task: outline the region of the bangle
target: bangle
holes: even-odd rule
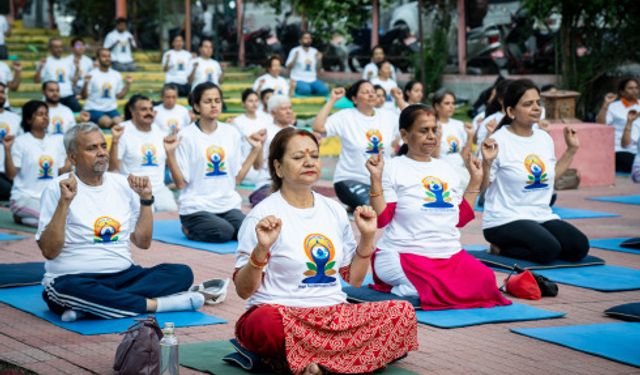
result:
[[[381,196],[381,193],[380,192],[374,193],[376,192],[371,192],[370,190],[369,195],[369,197],[373,198]]]
[[[480,190],[466,190],[465,193],[480,193]]]
[[[356,249],[355,254],[359,257],[365,259],[366,259],[370,258],[372,254],[370,254],[367,256],[362,256]]]
[[[258,261],[255,257],[255,253],[252,252],[250,257],[249,260],[249,264],[255,268],[260,269],[262,269],[267,266],[268,262],[272,253],[268,252],[267,255],[266,259],[262,262]]]

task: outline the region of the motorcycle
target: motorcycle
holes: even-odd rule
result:
[[[411,66],[413,54],[419,51],[419,46],[416,38],[410,33],[410,29],[406,24],[400,23],[382,35],[379,40],[379,44],[384,49],[387,60],[402,72],[407,72]],[[371,31],[368,27],[364,29],[357,30],[353,33],[355,46],[350,49],[348,61],[350,69],[355,72],[361,71],[370,60],[370,54],[371,46],[370,39]]]

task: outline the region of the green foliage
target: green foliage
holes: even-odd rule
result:
[[[630,61],[640,61],[640,0],[589,0],[585,1],[565,0],[525,0],[525,4],[533,16],[544,19],[553,12],[559,12],[562,16],[560,35],[560,56],[562,77],[561,86],[565,88],[581,92],[578,110],[581,114],[593,103],[596,92],[598,79],[617,66]],[[576,53],[578,47],[584,47],[588,53],[579,57]]]
[[[424,67],[421,67],[421,62],[419,53],[414,56],[414,70],[416,79],[421,80],[421,68],[424,68],[424,78],[425,92],[427,93],[436,91],[440,88],[442,76],[446,66],[448,57],[448,33],[451,26],[451,12],[453,5],[451,1],[444,0],[436,2],[423,10],[423,15],[435,8],[437,12],[433,21],[433,33],[429,36],[425,36],[424,41]]]

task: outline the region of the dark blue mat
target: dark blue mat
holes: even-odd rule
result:
[[[555,260],[547,264],[542,264],[530,261],[512,258],[506,256],[491,254],[485,251],[481,251],[469,250],[469,248],[482,248],[482,245],[474,246],[464,246],[469,252],[472,255],[488,266],[512,270],[514,264],[518,264],[522,268],[534,270],[579,267],[600,265],[604,265],[605,261],[602,259],[594,256],[588,255],[585,258],[578,262],[571,262],[563,260]]]
[[[524,328],[510,329],[516,333],[576,350],[633,366],[640,367],[640,323],[605,323],[601,324],[580,325],[559,327],[531,328]]]
[[[36,285],[40,284],[45,272],[43,262],[29,262],[27,263],[0,264],[0,288],[6,288],[32,285]]]
[[[20,240],[26,238],[25,236],[16,235],[5,233],[0,233],[0,241],[7,241]]]
[[[393,300],[403,300],[409,302],[416,308],[420,308],[420,301],[418,297],[403,297],[390,293],[380,292],[369,288],[366,283],[364,287],[357,288],[350,286],[343,287],[343,291],[347,294],[348,301],[357,303],[364,302],[375,302]]]
[[[536,270],[535,272],[559,283],[605,292],[627,291],[640,289],[640,270],[611,265],[594,266],[556,269]]]
[[[456,310],[426,311],[420,310],[416,311],[416,314],[418,322],[441,328],[456,328],[483,324],[548,319],[564,317],[565,313],[547,310],[515,302],[511,305],[488,308],[479,308]]]
[[[43,287],[39,285],[14,288],[0,289],[0,302],[4,303],[23,311],[27,312],[62,328],[84,335],[92,335],[114,333],[119,333],[127,330],[131,325],[135,323],[135,318],[128,318],[108,320],[80,320],[73,322],[62,322],[59,316],[50,311],[42,298]],[[160,325],[163,326],[164,322],[173,322],[176,327],[186,327],[219,324],[227,323],[222,319],[196,311],[189,311],[187,312],[175,312],[159,313],[155,314]]]
[[[640,195],[631,195],[627,196],[609,196],[591,197],[587,199],[607,202],[618,203],[640,205]]]
[[[552,207],[553,213],[558,214],[560,218],[564,220],[579,219],[602,218],[617,217],[621,215],[605,212],[587,210],[572,208],[556,207]],[[483,212],[483,208],[476,206],[475,211],[479,212]]]
[[[622,247],[619,245],[624,241],[630,238],[606,238],[604,239],[594,239],[589,241],[592,248],[596,248],[600,249],[620,252],[636,254],[640,254],[640,250],[638,250]]]
[[[189,248],[222,254],[234,254],[237,248],[237,241],[232,241],[224,243],[212,243],[189,240],[184,234],[181,229],[181,224],[179,220],[158,220],[153,222],[153,239],[161,242],[183,246]]]

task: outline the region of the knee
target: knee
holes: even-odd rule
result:
[[[180,289],[186,290],[193,284],[194,280],[194,276],[192,271],[190,267],[186,265],[182,264],[163,264],[159,266],[172,278]]]
[[[310,87],[306,84],[298,83],[295,90],[297,95],[308,95],[312,92],[311,91]]]
[[[569,260],[574,261],[578,261],[584,258],[588,254],[590,247],[589,241],[587,237],[584,233],[578,231],[572,241],[573,247],[572,251],[568,255]]]
[[[533,261],[544,264],[550,263],[559,257],[562,251],[561,245],[558,241],[554,240],[555,241],[542,242],[538,243],[538,246],[536,246],[532,249]]]
[[[276,357],[284,353],[285,345],[285,338],[282,317],[276,307],[268,305],[262,305],[251,310],[241,317],[236,326],[236,336],[238,340],[245,348],[251,352],[267,358]]]

